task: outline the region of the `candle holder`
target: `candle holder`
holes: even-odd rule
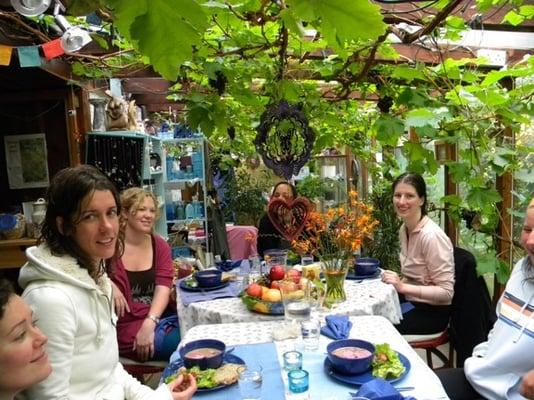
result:
[[[288,351],[283,354],[283,358],[284,368],[287,371],[300,370],[302,367],[302,353],[298,351]]]

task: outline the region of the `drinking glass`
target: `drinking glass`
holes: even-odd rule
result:
[[[242,400],[261,400],[263,375],[262,372],[262,367],[260,366],[250,367],[252,366],[247,366],[239,369],[238,384]]]
[[[283,354],[283,358],[284,370],[289,371],[302,368],[302,355],[303,354],[298,351],[288,351]]]
[[[306,287],[302,288],[300,283],[296,283],[291,279],[285,279],[280,282],[279,286],[284,307],[284,316],[287,321],[298,322],[309,319],[311,314],[311,304],[309,295],[309,291]]]
[[[274,249],[272,250],[268,250],[264,252],[264,259],[266,263],[266,270],[269,271],[271,267],[278,265],[282,265],[287,270],[287,250],[282,250]]]
[[[317,350],[319,346],[320,334],[320,329],[321,327],[319,319],[312,319],[310,320],[301,322],[301,332],[304,348],[307,350]]]
[[[301,369],[299,370],[293,370],[289,372],[288,371],[289,391],[292,393],[302,393],[308,391],[309,387],[309,375],[307,371]]]
[[[305,255],[301,256],[301,265],[304,266],[312,264],[314,261],[313,256],[311,255]]]

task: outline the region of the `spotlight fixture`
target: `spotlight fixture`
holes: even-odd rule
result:
[[[31,17],[38,16],[44,13],[49,7],[51,3],[51,0],[10,0],[12,7],[20,14],[24,16]]]
[[[56,22],[64,32],[61,38],[61,45],[63,49],[66,53],[70,53],[75,52],[79,50],[93,40],[87,32],[78,26],[73,27],[67,20],[64,16],[59,14],[54,17]]]

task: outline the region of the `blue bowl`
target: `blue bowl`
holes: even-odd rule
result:
[[[191,368],[197,365],[201,370],[210,369],[215,369],[221,367],[226,349],[225,343],[221,341],[213,339],[202,339],[187,343],[179,349],[180,356],[183,361],[186,368]],[[211,355],[208,351],[196,355],[192,352],[199,349],[209,349],[214,350]]]
[[[331,363],[333,368],[339,373],[347,375],[357,375],[366,372],[371,369],[371,364],[374,356],[375,346],[371,343],[363,340],[355,339],[342,339],[330,343],[327,347],[328,358]],[[344,347],[356,347],[367,350],[371,353],[365,357],[357,358],[347,358],[338,356],[333,354],[334,350],[338,349]]]
[[[355,275],[370,275],[375,274],[378,269],[380,265],[380,261],[375,258],[363,257],[355,260],[354,265]]]
[[[198,271],[194,276],[197,282],[200,287],[210,287],[217,286],[221,285],[222,271],[213,269]]]

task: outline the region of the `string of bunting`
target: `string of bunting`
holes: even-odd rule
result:
[[[61,39],[59,38],[41,45],[16,47],[0,44],[0,66],[10,66],[13,51],[17,50],[19,62],[21,67],[39,67],[44,63],[40,53],[40,49],[47,62],[64,54],[66,54],[61,44]]]

